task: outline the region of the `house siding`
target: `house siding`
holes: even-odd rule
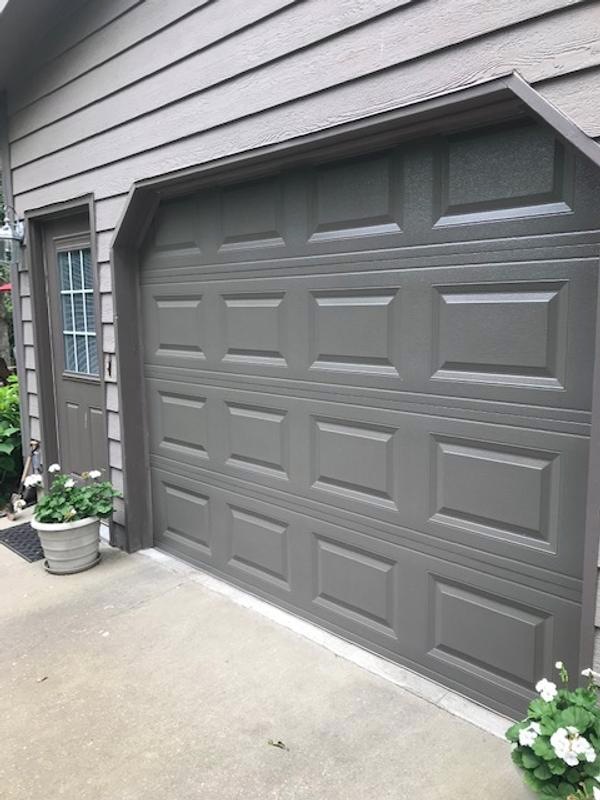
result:
[[[508,0],[502,3],[482,3],[478,0],[253,0],[111,0],[84,3],[47,38],[29,72],[7,87],[8,131],[15,205],[20,213],[90,193],[94,195],[103,344],[105,359],[115,354],[110,256],[111,240],[132,182],[295,137],[510,74],[515,70],[590,136],[600,138],[600,15],[597,2],[578,0]],[[28,275],[22,272],[19,285],[23,332],[30,435],[40,437]],[[105,377],[111,476],[118,488],[123,486],[117,364]]]

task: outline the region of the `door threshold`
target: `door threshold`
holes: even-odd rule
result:
[[[206,588],[228,598],[239,606],[252,610],[345,659],[450,713],[503,740],[505,732],[514,721],[475,702],[405,667],[401,666],[356,645],[317,625],[278,607],[204,571],[175,556],[155,548],[139,550],[137,555],[147,557],[163,564],[173,571],[185,575]]]

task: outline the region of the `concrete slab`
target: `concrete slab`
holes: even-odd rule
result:
[[[47,576],[40,563],[30,565],[0,546],[0,796],[5,800],[46,800],[51,797],[84,800],[213,800],[343,800],[364,798],[382,800],[527,800],[528,796],[510,762],[508,744],[345,659],[195,581],[193,572],[171,569],[168,563],[106,549],[101,566],[77,576]],[[268,742],[284,741],[286,750]]]

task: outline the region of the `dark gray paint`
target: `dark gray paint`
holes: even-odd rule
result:
[[[542,250],[554,234],[594,227],[598,209],[595,181],[587,168],[540,129],[520,123],[516,127],[440,139],[212,189],[161,204],[142,255],[141,288],[146,393],[156,541],[162,547],[334,628],[355,640],[510,713],[520,713],[536,677],[550,670],[555,659],[577,650],[581,598],[597,269],[594,232],[581,239],[580,258],[547,257]],[[540,168],[530,182],[506,143],[527,136]],[[471,137],[473,158],[448,164],[454,142]],[[486,255],[473,264],[470,240]],[[488,162],[497,164],[497,182],[486,171]],[[513,253],[500,245],[506,236],[512,239]],[[524,236],[536,232],[535,247]]]
[[[91,249],[88,214],[76,216],[45,224],[45,260],[50,329],[53,353],[54,390],[57,426],[58,458],[64,471],[74,474],[81,474],[92,469],[106,470],[108,466],[106,442],[106,423],[103,398],[103,389],[100,376],[74,374],[66,370],[62,330],[63,323],[60,299],[60,285],[57,260],[59,252],[77,249]],[[96,315],[96,335],[99,339],[98,323]]]
[[[27,245],[25,249],[26,264],[30,276],[33,328],[36,363],[36,375],[39,392],[41,433],[44,463],[49,464],[58,461],[61,456],[59,441],[57,399],[60,399],[56,390],[55,375],[51,343],[53,326],[48,299],[49,295],[47,276],[48,256],[46,249],[47,230],[60,230],[65,236],[86,231],[92,254],[92,264],[96,265],[95,229],[92,216],[93,200],[88,197],[46,207],[30,213],[26,216],[27,232]],[[97,427],[95,437],[95,448],[101,468],[108,464],[105,425],[106,415],[104,385],[102,370],[96,387],[93,405],[97,410],[96,422],[101,424],[102,432]],[[93,269],[96,320],[100,319],[97,270]]]

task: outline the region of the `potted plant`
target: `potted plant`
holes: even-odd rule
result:
[[[587,680],[587,685],[573,690],[568,689],[569,676],[566,668],[560,660],[555,666],[559,673],[561,688],[545,678],[537,682],[536,689],[540,696],[530,703],[526,719],[510,727],[505,735],[512,744],[512,758],[523,774],[525,781],[541,800],[589,800],[600,800],[600,709],[598,705],[598,688],[595,681],[600,675],[587,668],[581,673]]]
[[[93,470],[84,473],[77,479],[61,473],[59,464],[53,464],[47,469],[51,476],[49,489],[36,504],[32,525],[38,533],[46,559],[45,568],[53,574],[72,574],[94,567],[100,561],[99,544],[99,529],[100,519],[109,517],[113,510],[113,499],[119,495],[108,481],[100,481],[101,470]],[[43,482],[41,474],[33,474],[24,482],[29,486],[41,486]]]

